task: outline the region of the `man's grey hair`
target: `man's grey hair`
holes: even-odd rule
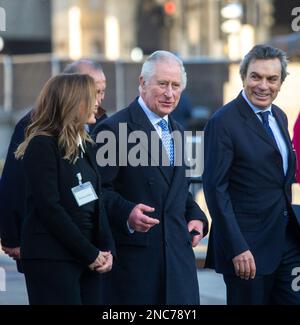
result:
[[[91,60],[85,59],[81,59],[77,61],[75,61],[69,64],[64,68],[63,73],[67,74],[78,73],[82,73],[83,69],[85,71],[89,69],[96,71],[101,71],[103,74],[103,69],[101,64],[97,62]]]
[[[268,45],[257,45],[252,48],[248,54],[246,54],[242,61],[240,65],[240,75],[243,81],[245,79],[249,65],[250,61],[261,60],[276,59],[277,57],[280,61],[281,65],[281,82],[283,82],[288,74],[287,69],[288,60],[287,57],[286,53],[282,50]]]
[[[146,83],[150,80],[151,77],[155,74],[156,70],[156,65],[158,62],[162,62],[166,61],[173,60],[178,63],[179,66],[181,71],[181,84],[182,90],[185,89],[187,82],[187,77],[186,73],[185,68],[181,59],[172,53],[167,51],[160,50],[154,52],[147,58],[142,67],[141,71],[141,75],[144,79]],[[141,87],[139,87],[140,92],[141,91]]]

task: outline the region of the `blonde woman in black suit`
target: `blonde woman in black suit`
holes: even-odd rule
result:
[[[64,74],[52,78],[46,83],[39,97],[31,123],[27,128],[24,142],[20,144],[16,152],[16,157],[23,160],[28,189],[28,212],[24,222],[21,238],[21,260],[25,275],[30,304],[101,304],[101,274],[111,270],[113,261],[114,243],[108,223],[102,199],[101,182],[92,148],[93,142],[85,129],[85,124],[96,123],[95,115],[97,105],[95,82],[90,76],[79,74]]]

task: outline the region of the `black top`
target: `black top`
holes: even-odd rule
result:
[[[82,152],[81,153],[73,166],[75,174],[81,173],[82,179],[82,184],[89,181],[92,185],[96,193],[98,193],[97,179],[97,175],[95,171],[92,167],[87,158],[86,154]],[[82,212],[82,218],[80,221],[80,225],[83,230],[92,229],[95,225],[95,219],[97,199],[93,201],[88,203],[81,206],[80,208]]]

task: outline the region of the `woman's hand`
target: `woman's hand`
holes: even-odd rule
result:
[[[95,261],[91,264],[89,266],[90,269],[96,271],[100,273],[104,273],[110,271],[112,267],[113,259],[111,252],[107,251],[100,251]]]

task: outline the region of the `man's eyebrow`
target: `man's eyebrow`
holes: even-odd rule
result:
[[[260,77],[261,77],[261,74],[255,71],[250,72],[250,75],[256,75]],[[266,77],[269,79],[270,78],[280,77],[280,75],[276,74],[272,75]]]

